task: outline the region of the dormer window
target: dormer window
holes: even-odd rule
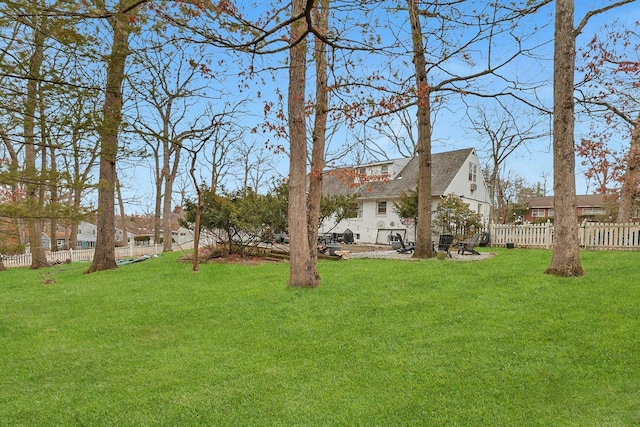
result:
[[[389,175],[389,166],[385,164],[386,165],[381,165],[381,175],[385,176]]]

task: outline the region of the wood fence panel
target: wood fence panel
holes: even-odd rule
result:
[[[579,229],[579,245],[585,249],[604,250],[640,250],[640,224],[632,223],[590,223],[584,222]],[[489,228],[492,246],[503,246],[508,243],[512,243],[518,247],[543,248],[553,248],[553,225],[548,222],[544,224],[525,224],[521,225],[505,224],[492,224]]]
[[[523,225],[505,224],[493,224],[489,226],[492,246],[504,246],[508,243],[512,243],[518,247],[537,247],[548,248],[552,246],[553,242],[553,228],[552,223],[548,222],[543,224],[527,224]]]
[[[584,237],[581,243],[586,249],[613,250],[640,250],[640,225],[635,223],[588,223],[583,225],[584,232],[583,233]]]

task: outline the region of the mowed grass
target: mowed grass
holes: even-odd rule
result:
[[[288,289],[288,264],[239,265],[210,263],[194,274],[172,254],[107,272],[83,276],[86,265],[66,265],[55,274],[56,284],[42,285],[39,272],[21,269],[0,272],[0,425],[17,426],[55,425],[126,426],[165,425],[398,426],[402,425],[603,426],[640,426],[640,252],[583,252],[581,259],[587,274],[583,278],[562,279],[542,274],[550,261],[550,251],[492,249],[498,256],[482,262],[362,260],[320,261],[322,284],[318,289]]]

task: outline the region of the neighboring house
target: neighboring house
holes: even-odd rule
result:
[[[77,245],[76,249],[82,249],[95,248],[96,244],[97,234],[97,226],[93,224],[83,221],[78,224]]]
[[[185,227],[180,226],[177,230],[173,231],[172,232],[173,241],[177,244],[180,245],[190,242],[194,241],[194,235],[193,231]]]
[[[67,249],[67,234],[63,231],[58,231],[56,234],[56,244],[58,250],[63,250]],[[47,232],[42,232],[41,237],[42,245],[45,250],[51,250],[52,244],[51,233]]]
[[[94,248],[95,246],[97,234],[97,226],[87,222],[81,221],[78,225],[78,237],[77,235],[78,242],[76,248],[71,249],[81,249]],[[70,230],[65,230],[64,227],[59,227],[56,233],[56,242],[58,250],[64,250],[68,248],[69,242]],[[43,246],[45,250],[51,250],[52,242],[50,230],[46,230],[46,224],[45,229],[41,236]]]
[[[41,238],[42,246],[44,249],[45,250],[50,250],[51,248],[51,239],[48,233],[44,232],[41,233]]]
[[[418,177],[418,157],[412,157],[373,163],[356,167],[338,169],[325,172],[323,179],[323,193],[331,195],[345,195],[358,194],[359,212],[357,218],[347,219],[336,225],[335,221],[327,220],[320,226],[319,235],[329,232],[343,233],[347,228],[353,232],[355,243],[389,243],[398,232],[404,239],[415,240],[415,228],[412,219],[401,219],[394,211],[394,203],[399,202],[401,193],[407,193],[416,188]],[[453,194],[459,197],[468,204],[471,210],[480,214],[485,225],[489,220],[490,198],[477,155],[473,148],[432,154],[432,211],[434,211],[442,197]]]
[[[115,241],[116,245],[134,245],[141,246],[154,244],[153,234],[153,230],[145,228],[137,228],[135,233],[127,230],[125,239],[125,233],[123,229],[116,228]],[[97,236],[97,226],[88,222],[82,221],[78,224],[77,246],[71,249],[84,249],[95,248]],[[183,227],[179,227],[178,229],[172,232],[173,241],[179,244],[183,244],[193,241],[193,231]],[[68,248],[70,231],[60,228],[56,234],[56,242],[59,250],[64,250]],[[42,244],[45,250],[50,250],[52,242],[51,235],[48,230],[41,233]]]
[[[577,211],[576,213],[580,221],[601,219],[609,213],[608,207],[611,205],[613,196],[609,195],[596,194],[592,195],[576,195]],[[535,197],[529,198],[524,201],[524,205],[528,209],[523,218],[525,222],[538,222],[547,220],[554,217],[554,196],[544,196],[542,197]]]
[[[155,233],[153,228],[143,227],[138,227],[134,228],[130,228],[134,231],[134,236],[133,241],[136,246],[147,246],[152,245],[157,243],[159,244],[162,242],[155,242],[154,237]],[[162,239],[162,231],[160,231],[160,236]]]
[[[125,232],[124,230],[120,228],[116,228],[116,232],[115,237],[116,246],[123,245],[121,246],[126,246],[130,245],[134,242],[135,234],[131,232],[127,231],[126,232],[126,240],[125,237]]]

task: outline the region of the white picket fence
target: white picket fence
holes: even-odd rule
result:
[[[553,225],[548,222],[543,224],[528,224],[524,225],[506,224],[490,224],[489,229],[490,237],[492,246],[504,246],[508,243],[512,243],[519,247],[532,247],[551,248],[553,241]]]
[[[580,246],[586,249],[599,250],[640,250],[640,223],[596,223],[584,222],[579,226],[578,237]],[[542,248],[553,248],[554,225],[548,222],[541,224],[526,224],[522,225],[504,224],[490,224],[489,229],[492,246],[504,246],[508,243],[512,243],[517,247]]]
[[[48,263],[83,262],[89,262],[93,260],[95,250],[92,248],[87,249],[67,250],[53,252],[45,251],[46,258]],[[123,247],[115,247],[115,254],[116,259],[123,258],[131,258],[146,255],[153,255],[163,252],[163,247],[161,243],[154,245],[148,245],[140,246],[134,245]],[[30,266],[32,261],[31,253],[2,257],[5,268],[26,267]],[[174,244],[173,251],[193,249],[193,242],[178,246]]]

